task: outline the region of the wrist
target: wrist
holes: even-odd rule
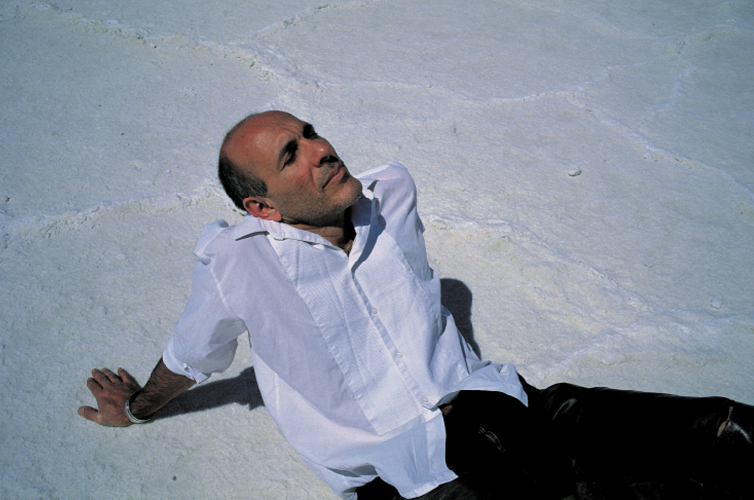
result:
[[[143,424],[149,422],[152,418],[153,414],[143,417],[135,417],[131,410],[131,405],[132,401],[141,391],[140,389],[129,396],[125,403],[124,408],[124,412],[129,421],[134,424]]]

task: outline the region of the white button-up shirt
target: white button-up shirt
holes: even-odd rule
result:
[[[266,406],[286,438],[311,468],[343,498],[354,498],[354,490],[379,475],[407,498],[418,496],[456,477],[445,465],[445,431],[438,405],[450,400],[461,389],[501,391],[527,402],[514,367],[481,362],[460,335],[449,312],[440,303],[440,280],[428,264],[423,237],[423,226],[416,211],[416,187],[405,168],[392,162],[362,174],[363,195],[350,210],[356,234],[350,255],[314,233],[249,216],[234,228],[221,221],[208,225],[197,243],[192,294],[163,355],[167,368],[201,382],[212,373],[223,371],[232,363],[239,335],[248,330],[257,380]]]

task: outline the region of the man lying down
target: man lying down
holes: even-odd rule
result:
[[[94,370],[87,382],[99,408],[80,407],[80,416],[106,426],[125,426],[144,423],[173,397],[231,365],[239,336],[248,331],[257,380],[264,402],[283,434],[304,460],[342,499],[421,499],[748,499],[754,498],[754,446],[754,407],[720,397],[694,398],[557,384],[541,390],[528,385],[511,365],[480,361],[460,335],[450,314],[440,303],[440,280],[428,265],[413,181],[404,166],[391,162],[353,177],[329,142],[315,133],[314,127],[285,112],[271,111],[248,116],[229,131],[220,150],[219,177],[230,199],[249,214],[237,227],[220,220],[206,227],[196,246],[192,294],[160,360],[143,389],[126,371]]]

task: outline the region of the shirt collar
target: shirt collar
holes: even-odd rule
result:
[[[234,238],[238,240],[255,234],[266,233],[275,240],[285,240],[289,239],[322,244],[331,245],[323,237],[311,232],[295,228],[287,224],[261,219],[249,214],[247,214],[243,221],[234,227],[233,234]]]

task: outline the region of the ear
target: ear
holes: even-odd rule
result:
[[[247,212],[259,218],[279,222],[282,218],[279,212],[273,207],[272,207],[268,198],[260,197],[250,197],[243,200],[243,205]]]

